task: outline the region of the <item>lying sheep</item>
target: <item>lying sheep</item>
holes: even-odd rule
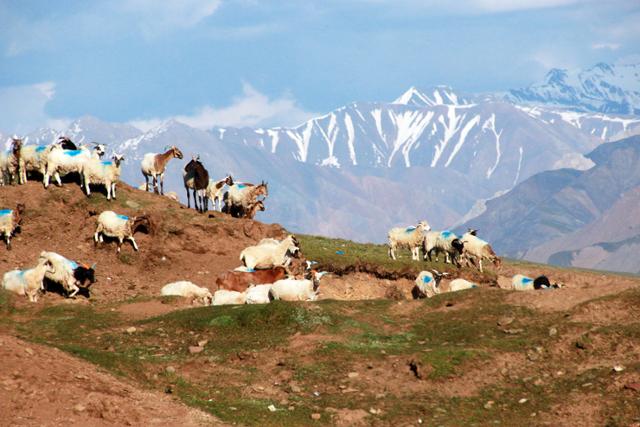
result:
[[[461,239],[464,248],[463,253],[463,257],[474,266],[477,260],[480,272],[483,272],[482,260],[487,260],[495,265],[499,267],[501,263],[500,258],[495,253],[489,243],[481,239],[476,236],[477,230],[469,229],[469,231],[463,235]]]
[[[40,259],[46,259],[54,268],[54,272],[46,272],[45,277],[51,281],[60,284],[66,293],[68,297],[74,297],[79,291],[81,287],[86,289],[95,282],[95,263],[90,267],[86,265],[80,265],[74,261],[70,260],[63,256],[54,252],[41,251],[40,255]]]
[[[51,175],[55,178],[58,186],[62,185],[60,175],[66,175],[74,172],[80,174],[80,184],[83,185],[82,169],[85,162],[93,158],[99,160],[105,152],[105,148],[104,144],[94,144],[94,148],[90,151],[87,147],[82,147],[77,150],[69,150],[63,149],[61,145],[57,144],[48,152],[47,159],[47,165],[43,181],[44,187],[48,188]]]
[[[3,289],[10,291],[19,295],[27,295],[30,302],[37,302],[39,292],[44,289],[43,280],[46,273],[55,273],[54,268],[50,262],[44,258],[40,258],[36,267],[25,270],[13,270],[4,274],[2,284]]]
[[[450,281],[448,287],[448,292],[454,292],[469,289],[476,288],[479,286],[478,285],[465,279],[460,278]]]
[[[90,196],[90,184],[99,184],[105,186],[107,194],[107,200],[116,199],[116,183],[119,181],[121,173],[121,164],[124,160],[124,156],[118,154],[114,154],[111,161],[102,161],[96,158],[92,158],[83,163],[81,172],[85,188],[86,195]]]
[[[223,305],[238,305],[245,304],[246,296],[246,292],[241,292],[225,290],[219,290],[214,293],[212,305],[216,306]]]
[[[198,302],[205,306],[212,305],[213,301],[213,297],[208,288],[200,287],[189,281],[179,281],[165,285],[161,290],[161,295],[166,296],[179,296],[190,299],[192,304]]]
[[[273,284],[261,284],[250,286],[246,291],[245,304],[266,304],[270,302],[269,293]]]
[[[318,296],[318,290],[320,279],[327,272],[319,272],[313,271],[310,279],[282,279],[272,284],[269,293],[270,300],[299,301],[315,301]]]
[[[547,289],[555,289],[560,288],[563,286],[557,283],[551,284],[548,278],[543,275],[539,276],[535,279],[525,276],[521,274],[515,274],[512,279],[512,289],[518,291],[525,291]]]
[[[438,261],[438,256],[441,252],[445,254],[445,263],[452,263],[459,267],[460,267],[460,257],[463,252],[464,245],[460,239],[453,232],[445,230],[446,231],[430,231],[426,233],[423,243],[424,254],[424,258],[433,261],[432,255],[435,254],[436,256],[435,260]]]
[[[440,293],[439,284],[443,277],[447,275],[447,273],[441,273],[435,269],[431,271],[421,271],[415,281],[415,285],[412,289],[412,295],[414,299],[430,298]]]
[[[233,291],[243,292],[248,289],[250,285],[265,284],[270,284],[287,277],[288,273],[286,268],[281,266],[277,266],[271,269],[240,271],[235,270],[226,272],[219,276],[216,281],[217,289],[235,290]]]
[[[131,241],[135,251],[138,251],[138,247],[133,236],[135,232],[141,229],[151,232],[152,228],[151,218],[147,215],[143,215],[131,217],[118,214],[112,211],[104,211],[98,217],[96,230],[94,236],[94,240],[96,245],[103,242],[103,236],[118,238],[117,253],[119,253],[124,240],[127,239]]]
[[[7,209],[0,209],[0,235],[5,239],[7,250],[11,250],[11,238],[20,226],[22,220],[21,217],[26,205],[18,203],[15,210]]]
[[[277,244],[265,244],[247,247],[240,253],[240,260],[244,266],[250,269],[265,269],[277,266],[282,266],[286,267],[291,261],[291,257],[299,251],[299,244],[295,236],[290,235],[282,241]]]
[[[424,233],[432,229],[426,221],[420,221],[417,226],[393,228],[388,232],[388,246],[389,244],[388,254],[391,259],[396,259],[395,251],[399,248],[403,248],[410,249],[412,253],[412,260],[419,260],[419,252],[424,239]]]

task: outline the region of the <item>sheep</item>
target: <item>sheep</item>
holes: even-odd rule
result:
[[[2,282],[3,289],[13,292],[19,295],[24,295],[28,296],[30,302],[37,302],[39,292],[44,289],[43,280],[46,273],[54,273],[55,269],[47,259],[40,258],[36,267],[25,270],[13,270],[4,274]]]
[[[427,232],[424,238],[423,244],[424,258],[432,262],[432,253],[436,253],[436,261],[438,260],[437,256],[442,251],[445,255],[445,263],[449,262],[454,264],[458,267],[460,267],[460,256],[463,252],[464,246],[462,242],[453,232],[445,230],[440,232],[436,231],[431,231]]]
[[[389,244],[388,254],[391,259],[396,260],[395,250],[399,248],[403,248],[410,249],[412,253],[412,260],[419,260],[419,251],[424,239],[424,233],[432,229],[431,228],[427,221],[420,221],[417,226],[393,228],[388,232],[388,246]]]
[[[175,146],[165,147],[165,153],[147,153],[145,154],[141,163],[141,171],[145,179],[145,191],[149,191],[149,177],[152,177],[152,181],[154,192],[158,194],[158,176],[160,181],[160,194],[164,196],[163,185],[163,179],[167,163],[173,158],[183,159],[183,153]]]
[[[107,200],[116,199],[116,184],[119,180],[121,172],[121,164],[124,160],[124,156],[119,154],[114,154],[111,161],[101,161],[100,159],[92,158],[88,160],[83,164],[81,172],[85,188],[86,195],[90,196],[90,184],[100,184],[105,186],[107,193]]]
[[[47,157],[55,145],[27,145],[22,147],[21,156],[24,166],[22,169],[22,174],[21,178],[23,182],[27,182],[27,176],[28,172],[37,172],[42,175],[43,179],[46,172],[47,162]]]
[[[8,160],[8,154],[3,149],[0,153],[0,187],[10,183],[9,171]]]
[[[489,243],[481,239],[476,236],[477,230],[469,229],[469,231],[463,235],[461,239],[464,248],[463,253],[463,257],[471,264],[475,265],[475,261],[477,260],[480,272],[483,272],[483,267],[482,262],[484,258],[498,267],[500,266],[501,262],[500,258],[495,253],[489,244]]]
[[[258,197],[261,196],[268,197],[268,183],[263,181],[258,186],[250,183],[236,183],[230,186],[229,191],[225,192],[223,199],[225,205],[222,211],[226,213],[230,214],[234,217],[245,217],[250,206],[258,201]]]
[[[211,200],[212,204],[212,209],[215,211],[222,211],[222,200],[224,188],[226,186],[231,186],[235,184],[231,175],[227,175],[226,177],[218,181],[210,180],[206,190],[208,200]]]
[[[166,296],[179,296],[190,299],[192,304],[198,302],[205,306],[212,305],[213,297],[208,288],[200,287],[189,281],[176,281],[178,282],[173,282],[166,285],[161,289],[161,295]]]
[[[241,292],[225,290],[217,290],[213,296],[213,300],[212,305],[216,306],[223,305],[238,305],[245,304],[246,296],[246,292]]]
[[[183,173],[183,180],[187,194],[188,204],[188,208],[190,208],[190,194],[189,189],[191,188],[193,191],[194,204],[195,208],[198,212],[203,213],[208,210],[208,198],[206,190],[209,183],[209,173],[204,167],[199,158],[199,156],[195,156],[184,168]],[[198,205],[198,199],[200,199],[200,208]]]
[[[23,143],[22,139],[16,138],[12,138],[11,148],[7,155],[5,162],[5,168],[9,183],[16,183],[20,185],[26,183],[22,179],[24,168],[24,161],[21,155]]]
[[[441,292],[439,286],[441,279],[449,273],[441,273],[435,269],[431,271],[421,271],[415,281],[415,285],[412,289],[412,295],[414,299],[430,298]]]
[[[103,242],[103,236],[118,238],[117,253],[119,253],[124,240],[127,239],[131,241],[135,251],[138,251],[138,247],[133,236],[140,228],[146,229],[147,233],[152,231],[152,224],[149,215],[143,215],[131,217],[118,214],[112,211],[103,211],[98,217],[96,230],[94,236],[94,241],[96,245]]]
[[[297,301],[313,301],[317,300],[318,296],[319,281],[326,272],[321,272],[311,271],[311,279],[282,279],[272,284],[269,290],[269,299],[272,300]]]
[[[250,285],[263,284],[270,284],[287,277],[288,275],[287,269],[281,266],[278,266],[271,269],[267,269],[251,271],[231,271],[224,273],[216,279],[217,289],[223,289],[244,292]]]
[[[271,244],[265,245],[250,246],[244,249],[240,255],[240,260],[244,266],[250,269],[265,269],[277,266],[288,266],[291,261],[291,255],[296,254],[299,250],[299,244],[295,236],[290,235],[282,241],[276,245]]]
[[[448,292],[454,292],[468,289],[477,288],[478,286],[477,284],[461,278],[459,278],[451,281],[448,286]]]
[[[525,276],[521,274],[515,274],[512,279],[512,289],[518,291],[525,291],[547,289],[554,289],[561,288],[562,284],[555,283],[551,284],[546,276],[543,275],[539,276],[535,279]]]
[[[60,284],[66,293],[68,297],[73,297],[79,292],[80,288],[88,288],[91,284],[95,283],[95,263],[90,267],[86,265],[81,265],[59,254],[53,252],[41,251],[40,258],[48,261],[53,265],[55,272],[49,272],[44,275],[50,281]]]
[[[273,284],[261,284],[259,285],[253,285],[247,289],[246,293],[245,304],[265,304],[270,302],[269,293]]]
[[[7,209],[0,209],[0,234],[5,240],[7,250],[12,250],[11,241],[11,237],[15,234],[16,230],[20,227],[22,219],[22,214],[25,209],[25,204],[18,203],[15,210]]]
[[[94,147],[92,151],[85,147],[76,150],[64,150],[61,145],[57,144],[48,152],[47,159],[47,165],[43,181],[44,187],[48,188],[51,175],[55,178],[58,186],[62,185],[60,174],[66,175],[74,172],[80,174],[80,184],[83,185],[82,169],[85,162],[91,158],[100,159],[105,152],[105,148],[104,144],[99,144],[93,143]]]

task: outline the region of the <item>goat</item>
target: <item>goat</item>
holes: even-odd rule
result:
[[[265,211],[265,207],[262,201],[260,200],[250,205],[246,213],[246,218],[253,219],[255,219],[254,218],[258,211]]]
[[[208,172],[200,161],[199,156],[195,156],[184,168],[183,173],[183,178],[188,200],[188,208],[190,208],[190,196],[189,189],[193,189],[194,204],[195,208],[198,212],[203,213],[208,209],[208,202],[206,190],[209,183],[209,176]],[[200,199],[200,208],[198,205],[198,199]]]
[[[145,191],[149,191],[149,177],[152,177],[152,182],[155,194],[158,194],[158,176],[160,181],[160,194],[164,196],[163,185],[163,180],[166,167],[169,161],[173,158],[183,159],[183,153],[175,146],[168,147],[165,147],[166,151],[163,153],[149,153],[145,154],[141,163],[141,171],[145,179]]]
[[[131,217],[118,214],[112,211],[103,211],[98,217],[96,230],[94,236],[94,241],[96,245],[103,242],[103,235],[118,239],[117,252],[118,254],[125,239],[131,240],[135,252],[138,251],[138,247],[133,236],[138,229],[145,229],[148,233],[152,232],[152,223],[149,215],[142,215]]]
[[[249,207],[258,201],[258,197],[263,196],[268,198],[268,183],[263,181],[258,186],[250,183],[236,183],[230,186],[229,191],[225,192],[223,199],[225,206],[223,212],[228,213],[235,217],[244,217]]]
[[[216,281],[217,288],[236,291],[243,292],[251,285],[264,284],[271,284],[278,280],[286,278],[288,275],[286,268],[281,266],[276,266],[275,268],[251,271],[229,271],[219,276]]]
[[[210,180],[207,189],[207,195],[208,199],[212,201],[212,209],[215,211],[222,211],[223,191],[225,186],[231,186],[235,184],[231,175],[227,175],[226,177],[218,181]]]

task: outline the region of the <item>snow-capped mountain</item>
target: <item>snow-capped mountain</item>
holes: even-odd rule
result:
[[[586,70],[571,71],[564,69],[553,69],[548,72],[543,82],[524,88],[510,91],[506,98],[516,103],[537,104],[567,108],[574,110],[629,115],[640,115],[640,64],[612,64],[600,63]]]

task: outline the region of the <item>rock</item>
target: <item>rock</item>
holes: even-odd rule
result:
[[[87,408],[83,405],[79,403],[80,404],[76,404],[73,408],[73,411],[77,413],[80,413],[85,411],[86,409]]]
[[[189,346],[189,348],[188,349],[190,354],[196,354],[201,352],[205,349],[203,347],[197,346]]]
[[[273,405],[269,405],[268,408],[269,411],[272,412],[276,412],[277,410],[275,406]]]
[[[197,345],[200,347],[204,347],[208,342],[208,340],[201,340],[199,341],[198,341]]]
[[[613,371],[617,373],[621,372],[625,370],[625,367],[620,365],[617,365],[613,367]]]
[[[124,203],[129,207],[135,209],[137,209],[141,207],[141,205],[140,204],[136,202],[131,200],[128,200]]]
[[[176,371],[176,369],[172,366],[168,366],[165,368],[165,372],[171,374],[175,373]]]
[[[549,336],[552,337],[558,334],[557,328],[553,327],[550,327],[548,331]]]
[[[532,361],[536,361],[539,360],[539,354],[531,350],[530,349],[527,353],[527,356],[528,360]]]
[[[354,379],[352,378],[356,378],[360,375],[356,372],[349,372],[348,374],[348,378]]]
[[[636,382],[632,382],[634,383],[629,383],[625,384],[624,389],[632,390],[632,391],[636,392],[640,392],[640,383]]]
[[[518,328],[513,328],[509,329],[502,329],[501,331],[505,333],[506,334],[514,335],[517,334],[524,332],[524,329]]]
[[[289,385],[291,393],[301,393],[302,391],[301,387],[295,384],[291,384]]]
[[[487,409],[487,410],[492,408],[495,402],[490,400],[485,403],[484,408]]]
[[[319,413],[312,413],[311,415],[311,419],[316,420],[320,420],[321,418],[321,414]]]
[[[516,319],[513,317],[508,316],[504,316],[500,318],[499,318],[497,322],[498,325],[503,327],[511,324]]]
[[[126,331],[128,334],[132,334],[136,332],[137,330],[137,328],[132,326],[128,328],[127,327]]]
[[[518,402],[519,404],[523,404],[527,402],[529,400],[525,398],[521,398]]]
[[[369,412],[374,415],[378,415],[382,413],[382,410],[378,409],[372,407],[372,408],[369,409]]]

